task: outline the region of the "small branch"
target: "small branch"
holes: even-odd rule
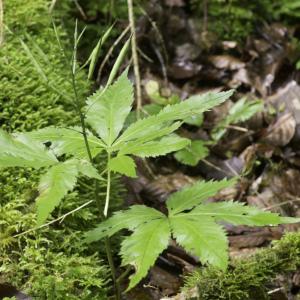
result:
[[[48,226],[61,220],[62,221],[68,216],[80,210],[88,205],[93,202],[95,201],[93,200],[91,200],[87,202],[73,210],[65,214],[58,218],[40,226],[35,228],[30,229],[24,232],[14,235],[13,238],[19,237],[25,235],[29,233],[43,228]]]
[[[130,25],[128,25],[123,31],[120,36],[116,39],[112,46],[110,47],[108,51],[99,68],[96,81],[99,85],[100,83],[101,77],[103,69],[110,57],[111,56],[114,49],[121,41],[125,36],[130,29]]]
[[[141,80],[139,66],[138,56],[137,43],[136,32],[134,16],[133,9],[133,1],[131,0],[127,0],[128,6],[128,14],[130,26],[132,37],[132,45],[131,43],[132,49],[132,54],[133,60],[136,90],[136,105],[137,117],[139,120],[140,116],[140,112],[142,107],[142,99]]]
[[[286,204],[291,204],[295,202],[300,202],[300,198],[297,197],[297,198],[281,202],[282,203],[278,203],[264,208],[263,210],[270,210],[274,208],[284,206]]]
[[[248,132],[250,131],[246,128],[238,126],[232,125],[226,125],[228,126],[224,126],[224,128],[237,130],[238,131],[244,132]]]
[[[81,15],[83,19],[83,20],[87,20],[88,19],[87,16],[84,11],[83,8],[82,8],[77,0],[73,1],[75,2],[76,7]]]
[[[279,291],[284,290],[284,288],[282,287],[278,288],[277,288],[267,292],[268,295],[270,295]]]

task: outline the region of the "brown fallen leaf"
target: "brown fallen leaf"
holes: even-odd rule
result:
[[[295,133],[296,126],[296,122],[295,119],[291,113],[287,113],[279,117],[275,123],[270,125],[263,133],[261,139],[261,141],[271,144],[275,146],[284,146],[288,144],[292,139]]]

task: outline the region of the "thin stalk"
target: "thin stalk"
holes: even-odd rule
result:
[[[13,238],[19,237],[35,231],[46,227],[50,225],[59,221],[60,221],[60,223],[68,216],[82,209],[87,206],[91,203],[95,201],[93,200],[91,200],[87,202],[73,210],[61,216],[56,219],[42,225],[38,227],[30,229],[21,233],[14,235]]]
[[[128,16],[131,30],[132,38],[132,44],[131,42],[132,50],[132,54],[134,69],[135,80],[136,86],[136,107],[137,119],[139,119],[142,106],[142,101],[141,80],[139,67],[137,43],[136,32],[134,16],[133,9],[133,1],[131,0],[127,0],[128,6]]]
[[[112,253],[109,238],[105,238],[105,246],[108,260],[112,275],[113,279],[116,297],[117,300],[121,300],[121,294],[120,285],[118,281],[117,280],[116,272],[112,256]],[[109,167],[110,162],[111,158],[111,154],[112,153],[108,152],[107,165],[108,165],[107,176],[107,184],[106,195],[105,206],[103,214],[104,214],[104,218],[107,218],[109,206],[110,199],[111,183],[111,171]]]
[[[0,0],[0,46],[1,46],[4,40],[4,27],[3,14],[4,16],[3,9],[3,4],[2,0]]]
[[[81,108],[80,101],[78,95],[77,87],[76,82],[76,65],[77,43],[77,25],[74,38],[75,42],[74,43],[73,62],[71,66],[71,71],[72,83],[77,111],[79,115],[82,129],[82,132],[85,144],[89,159],[92,165],[94,165],[93,159],[90,148],[87,136],[87,130],[85,122],[85,118]],[[120,287],[116,279],[116,272],[113,260],[112,253],[110,245],[110,241],[106,237],[105,244],[106,253],[111,272],[114,284],[116,300],[120,300]],[[111,177],[110,170],[108,167],[106,200],[105,207],[107,206],[106,213],[103,214],[106,219],[108,208],[110,195]],[[97,205],[100,213],[102,214],[101,209],[101,202],[99,198],[99,185],[97,181],[95,183],[95,196]],[[110,153],[108,158],[108,164],[110,159]]]
[[[107,185],[106,196],[104,212],[103,213],[105,218],[107,218],[109,205],[110,200],[110,196],[111,180],[111,171],[109,167],[108,167],[107,176]],[[109,152],[108,154],[108,165],[109,166],[111,158],[111,154]]]
[[[132,267],[130,264],[125,271],[118,277],[117,282],[120,283],[126,278],[132,269]]]

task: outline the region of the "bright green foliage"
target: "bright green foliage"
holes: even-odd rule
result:
[[[185,285],[183,291],[184,294],[188,294],[189,290],[196,287],[199,299],[204,300],[223,300],[227,299],[236,300],[270,300],[270,295],[268,295],[269,286],[273,284],[276,277],[287,274],[297,270],[300,266],[300,233],[287,233],[281,240],[273,242],[271,247],[262,249],[255,254],[247,258],[241,258],[233,261],[230,268],[225,272],[215,268],[202,268],[194,272],[185,278]],[[187,296],[186,299],[191,299]]]
[[[101,139],[108,145],[111,145],[117,137],[122,129],[126,118],[130,112],[133,101],[133,88],[127,78],[127,72],[124,72],[115,83],[105,90],[98,90],[95,94],[88,98],[87,107],[86,120],[98,134]]]
[[[295,218],[280,217],[276,214],[270,212],[262,211],[254,207],[246,206],[242,203],[229,201],[228,202],[214,203],[209,203],[204,205],[200,205],[196,207],[193,211],[186,214],[192,217],[200,218],[208,216],[214,217],[216,221],[224,221],[236,225],[260,226],[264,226],[267,224],[273,225],[278,224],[284,219],[284,223],[295,222]]]
[[[190,187],[185,188],[171,195],[167,202],[167,207],[170,213],[170,214],[174,215],[183,211],[192,209],[197,205],[201,203],[208,198],[213,196],[220,190],[233,184],[234,184],[235,180],[226,181],[225,179],[221,181],[208,181],[210,182],[200,181]]]
[[[198,141],[192,141],[190,145],[190,146],[187,147],[175,153],[174,156],[178,161],[184,164],[192,166],[196,166],[200,160],[206,157],[209,153],[209,149],[205,146],[205,142],[200,140],[196,140]]]
[[[80,173],[85,176],[89,178],[95,178],[93,179],[103,180],[103,179],[100,175],[97,170],[89,161],[85,160],[75,160],[74,162],[79,172]]]
[[[159,131],[163,129],[172,122],[176,121],[181,120],[181,121],[188,117],[195,115],[200,114],[208,110],[217,105],[221,104],[233,94],[233,90],[229,90],[231,91],[216,93],[209,93],[202,95],[192,97],[180,103],[172,105],[169,105],[164,108],[156,115],[151,116],[140,120],[129,126],[119,138],[116,142],[116,144],[122,143],[130,141],[142,139],[145,141],[150,138],[152,139],[153,134],[159,134]],[[120,145],[117,146],[121,147]]]
[[[259,100],[255,101],[247,101],[247,99],[246,98],[242,98],[233,105],[229,111],[229,114],[222,121],[218,123],[216,127],[214,127],[212,134],[212,136],[214,140],[218,140],[224,135],[226,131],[226,127],[231,124],[236,124],[236,123],[245,121],[249,119],[255,114],[263,109],[263,102]]]
[[[262,211],[256,208],[244,206],[240,203],[230,202],[204,203],[207,198],[213,196],[221,189],[234,184],[234,180],[224,180],[217,182],[200,182],[193,185],[171,195],[167,202],[168,216],[145,206],[139,205],[133,206],[126,211],[116,213],[109,219],[100,224],[97,228],[87,233],[85,242],[92,242],[114,234],[120,230],[127,229],[133,231],[132,235],[123,241],[121,251],[123,265],[132,264],[137,272],[130,279],[129,289],[136,285],[147,273],[147,271],[154,263],[159,254],[168,246],[168,240],[173,236],[179,244],[189,252],[199,257],[200,261],[204,264],[208,263],[213,266],[225,270],[228,264],[228,244],[225,232],[218,221],[235,224],[256,225],[276,225],[282,223],[299,222],[300,219],[282,218],[276,214]]]
[[[38,215],[37,224],[40,225],[46,220],[48,216],[59,203],[62,198],[71,190],[74,188],[78,174],[78,170],[76,166],[73,162],[67,161],[68,162],[58,164],[52,167],[41,177],[39,185],[39,190],[40,196],[36,199],[37,205],[37,211]]]
[[[133,205],[126,211],[120,211],[116,212],[113,216],[104,222],[99,224],[95,229],[87,233],[86,237],[85,242],[88,243],[99,240],[106,236],[111,236],[120,230],[128,228],[128,229],[133,230],[142,224],[146,222],[163,218],[165,216],[157,210],[141,205]]]
[[[208,217],[194,218],[184,213],[170,218],[170,222],[174,238],[175,238],[178,244],[192,254],[198,256],[203,264],[208,263],[223,270],[227,268],[228,262],[228,254],[227,256],[228,243],[225,232],[222,227],[214,222],[213,218]]]
[[[141,224],[135,231],[134,234],[129,237],[122,242],[121,250],[120,253],[122,257],[122,265],[126,266],[130,264],[136,267],[136,273],[130,277],[130,283],[127,289],[130,289],[136,285],[141,279],[147,275],[149,269],[155,262],[158,256],[162,251],[166,249],[169,243],[170,233],[170,228],[168,219],[166,217],[162,217],[153,221]]]
[[[152,141],[143,143],[138,141],[136,142],[129,142],[120,150],[120,154],[130,154],[142,157],[153,157],[165,155],[165,154],[176,151],[185,147],[190,144],[190,140],[180,137],[176,135],[171,135],[156,141]]]
[[[51,142],[50,149],[58,156],[65,154],[77,157],[78,158],[88,158],[86,147],[80,127],[66,128],[62,128],[48,127],[39,130],[26,133],[26,135],[39,142],[44,143]],[[88,141],[93,158],[100,153],[103,149],[104,145],[101,141],[89,133],[88,137]]]
[[[136,176],[135,165],[130,155],[134,155],[142,157],[154,157],[182,149],[189,144],[189,140],[171,134],[180,126],[180,121],[190,116],[199,114],[223,102],[231,95],[232,91],[220,93],[214,93],[193,97],[180,103],[166,107],[156,115],[145,118],[136,122],[120,134],[131,108],[133,100],[133,87],[127,76],[126,70],[114,84],[97,92],[87,100],[86,113],[86,120],[97,133],[98,137],[91,133],[87,133],[87,141],[91,150],[92,156],[96,156],[102,149],[106,151],[108,155],[112,155],[108,168],[109,170],[130,176]],[[26,145],[25,154],[16,146],[12,146],[11,138],[6,134],[2,134],[2,143],[3,149],[9,148],[9,154],[14,158],[14,164],[6,164],[7,154],[0,151],[0,166],[28,166],[32,167],[49,166],[49,154],[52,160],[50,165],[58,161],[52,153],[54,153],[58,159],[65,154],[74,158],[88,158],[87,151],[83,135],[78,127],[68,129],[49,127],[40,130],[18,135],[18,140],[27,141],[34,140],[32,144],[33,150],[26,157]],[[38,224],[43,223],[65,195],[74,188],[79,173],[77,160],[71,160],[54,166],[42,177],[39,190],[41,194],[37,200],[38,214]],[[80,163],[81,170],[84,175],[94,178],[100,178],[96,171],[91,167],[84,173],[82,163]],[[43,143],[51,143],[49,151],[45,151]],[[41,150],[37,154],[37,162],[34,161],[36,148]]]
[[[45,147],[42,145],[37,143],[28,137],[24,135],[12,136],[0,130],[0,167],[16,167],[14,166],[26,167],[39,168],[49,166],[57,162],[56,157],[50,152],[45,150]]]
[[[110,169],[112,171],[125,175],[129,177],[136,177],[136,166],[134,161],[131,157],[124,155],[119,155],[110,160],[108,166]]]

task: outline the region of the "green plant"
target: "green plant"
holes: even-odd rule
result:
[[[208,197],[215,195],[218,191],[233,184],[236,180],[223,181],[199,182],[171,195],[166,203],[168,211],[166,215],[157,210],[141,205],[132,206],[126,211],[116,213],[109,219],[101,224],[94,230],[86,234],[85,242],[92,242],[114,234],[123,228],[133,231],[132,235],[123,240],[120,254],[122,258],[122,265],[132,265],[135,269],[135,274],[131,276],[128,289],[132,288],[146,275],[148,270],[154,263],[159,254],[167,248],[169,240],[172,237],[189,252],[198,256],[203,264],[207,263],[222,270],[226,270],[228,263],[228,244],[225,232],[219,223],[220,221],[237,225],[259,226],[270,225],[276,225],[282,223],[298,222],[300,219],[280,217],[276,214],[262,211],[254,207],[245,206],[240,203],[231,201],[214,203],[205,203]]]
[[[130,126],[121,134],[125,120],[131,109],[133,101],[133,89],[125,71],[115,84],[110,85],[115,75],[116,70],[128,47],[128,42],[124,47],[112,71],[106,87],[98,91],[88,98],[86,106],[82,107],[77,91],[76,80],[76,49],[80,38],[75,30],[75,50],[72,57],[71,72],[71,79],[74,92],[75,105],[80,121],[81,127],[56,128],[50,127],[31,132],[10,134],[0,131],[0,167],[28,167],[36,169],[46,168],[46,173],[40,178],[39,195],[36,200],[37,212],[37,224],[41,225],[58,205],[66,194],[74,189],[78,177],[83,176],[99,180],[106,180],[107,191],[105,197],[104,218],[108,213],[111,190],[111,173],[116,172],[130,176],[135,176],[135,164],[130,155],[136,155],[142,157],[148,157],[161,155],[184,148],[189,142],[188,140],[171,134],[181,125],[181,121],[189,116],[202,112],[225,101],[232,93],[232,91],[222,93],[199,96],[178,104],[166,107],[156,115],[138,121]],[[30,51],[27,45],[22,43],[25,50],[43,79],[54,91],[58,90],[47,78],[39,64]],[[95,168],[94,160],[103,150],[107,155],[107,167],[100,171]],[[115,283],[114,269],[108,242],[106,241],[107,252]],[[100,210],[101,202],[96,183],[96,201]],[[108,174],[106,179],[101,178],[100,172]],[[62,97],[69,99],[61,92]],[[87,125],[89,125],[92,131],[88,130]]]

